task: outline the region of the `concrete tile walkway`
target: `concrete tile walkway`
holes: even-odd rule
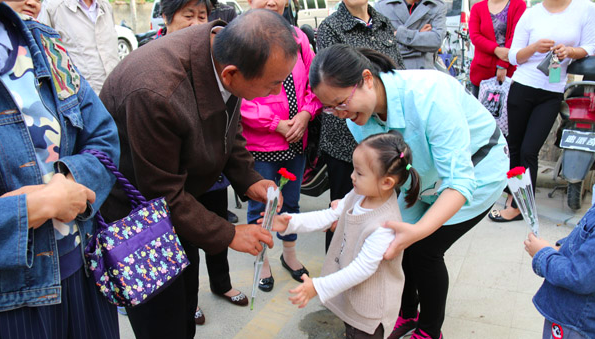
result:
[[[450,288],[443,331],[445,339],[465,339],[469,338],[488,339],[540,339],[544,319],[533,306],[531,299],[543,280],[534,274],[531,267],[531,258],[524,250],[523,242],[529,232],[528,226],[522,221],[501,224],[492,222],[487,218],[454,244],[445,257],[450,277]],[[210,293],[206,268],[201,261],[199,304],[206,313],[207,323],[203,326],[198,326],[195,338],[253,338],[257,339],[278,338],[338,339],[343,337],[343,323],[324,308],[316,297],[305,309],[298,309],[287,300],[289,289],[294,288],[297,284],[281,266],[278,259],[281,253],[281,243],[276,240],[276,247],[269,251],[276,284],[273,291],[269,293],[258,292],[255,310],[233,306]],[[565,205],[565,194],[559,193],[551,199],[546,196],[549,189],[539,188],[536,197],[541,227],[541,236],[552,243],[568,234],[576,222],[588,207],[587,201],[581,211],[574,214]],[[319,275],[324,255],[324,236],[318,233],[301,235],[297,245],[298,256],[314,276]],[[251,291],[253,268],[253,258],[230,250],[229,256],[233,286],[249,295]],[[324,208],[328,202],[328,194],[315,198],[302,196],[302,211],[308,211]],[[128,339],[134,337],[126,317],[120,316],[121,338]],[[245,203],[242,209],[232,209],[240,218],[240,223],[245,222]],[[495,207],[501,207],[504,201],[502,197]]]

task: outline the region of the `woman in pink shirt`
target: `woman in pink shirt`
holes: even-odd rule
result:
[[[299,28],[295,27],[295,40],[300,46],[293,72],[285,79],[280,93],[266,97],[242,101],[241,107],[243,134],[247,141],[246,147],[255,158],[255,169],[265,178],[278,181],[279,177],[278,170],[283,167],[295,174],[298,180],[290,182],[283,187],[284,204],[281,212],[298,213],[301,181],[303,175],[305,160],[303,152],[306,144],[308,123],[323,106],[310,89],[308,75],[311,62],[314,56],[307,37]],[[291,274],[294,279],[302,283],[301,275],[309,271],[297,260],[295,249],[296,234],[291,234],[284,236],[277,235],[283,242],[283,253],[280,259],[282,264]],[[282,15],[287,0],[248,0],[251,8],[266,8]],[[273,289],[274,281],[270,268],[268,258],[266,258],[261,272],[259,288],[267,292]],[[262,203],[250,200],[248,208],[247,217],[248,223],[256,223],[265,207]]]

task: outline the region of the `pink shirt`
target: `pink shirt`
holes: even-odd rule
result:
[[[285,89],[282,87],[280,94],[249,100],[243,100],[241,107],[243,135],[247,141],[246,148],[250,151],[256,151],[265,152],[287,150],[289,145],[284,136],[275,131],[280,120],[289,120],[289,105]],[[295,86],[298,112],[306,111],[310,113],[312,117],[321,110],[322,105],[309,86],[308,74],[311,63],[314,57],[314,53],[310,48],[309,41],[306,35],[298,28],[294,27],[297,34],[296,41],[301,49],[298,53],[298,59],[292,72]],[[307,141],[307,129],[303,139],[304,148]]]

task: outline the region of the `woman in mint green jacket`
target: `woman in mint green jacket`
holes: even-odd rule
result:
[[[444,320],[448,283],[448,274],[443,257],[446,250],[485,216],[504,188],[509,162],[505,140],[490,113],[453,78],[441,72],[428,70],[416,70],[396,71],[393,62],[385,56],[372,50],[356,50],[345,45],[335,45],[320,52],[313,61],[310,71],[310,85],[324,106],[323,111],[348,120],[348,127],[358,142],[370,135],[395,130],[401,132],[412,150],[413,158],[412,165],[421,175],[422,192],[420,200],[410,208],[406,208],[402,194],[399,200],[404,221],[386,223],[398,233],[385,258],[392,258],[398,251],[405,250],[403,263],[406,279],[400,316],[391,338],[398,338],[413,331],[413,338],[442,338],[441,327]],[[418,305],[424,312],[418,314]]]

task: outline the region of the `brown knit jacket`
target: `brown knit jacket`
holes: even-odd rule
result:
[[[382,260],[377,270],[370,278],[327,301],[324,305],[342,320],[355,328],[370,334],[374,333],[379,324],[383,325],[385,339],[389,336],[398,317],[404,284],[404,274],[401,266],[403,251],[394,260]],[[359,254],[366,238],[370,235],[385,222],[391,220],[398,221],[402,220],[395,192],[387,202],[370,212],[358,215],[351,214],[358,197],[352,190],[345,198],[345,207],[340,218],[322,268],[321,276],[327,276],[349,265]]]
[[[164,196],[170,207],[173,224],[180,237],[212,254],[221,252],[230,244],[235,234],[234,226],[206,209],[196,198],[206,192],[215,182],[223,171],[238,194],[243,195],[250,186],[262,178],[253,168],[254,160],[245,147],[245,140],[242,136],[240,122],[240,99],[233,96],[228,100],[229,110],[221,96],[212,64],[210,39],[212,27],[226,25],[220,20],[211,23],[187,28],[160,38],[133,52],[118,65],[105,82],[100,97],[117,124],[122,149],[120,165],[121,172],[149,199]],[[129,213],[130,205],[119,189],[115,188],[101,210],[108,220],[120,219]]]

